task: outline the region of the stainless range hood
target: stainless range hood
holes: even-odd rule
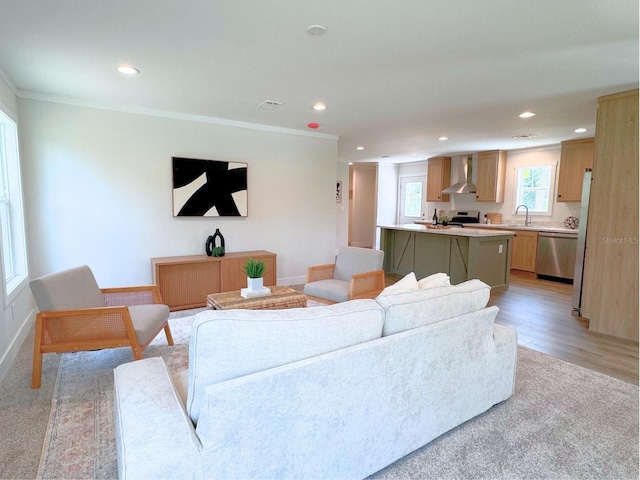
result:
[[[476,186],[472,182],[472,156],[468,155],[467,159],[463,163],[463,167],[464,177],[463,181],[457,183],[449,187],[440,193],[447,194],[453,194],[457,193],[459,194],[476,193]]]

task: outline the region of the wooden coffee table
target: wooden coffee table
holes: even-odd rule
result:
[[[211,309],[221,310],[236,309],[282,309],[306,307],[307,300],[305,295],[289,287],[281,286],[270,287],[272,293],[268,296],[253,298],[245,298],[240,295],[240,291],[217,293],[207,295],[207,307]]]

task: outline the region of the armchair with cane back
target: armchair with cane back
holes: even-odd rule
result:
[[[385,288],[385,276],[383,268],[384,251],[365,248],[353,247],[343,247],[339,249],[335,263],[308,267],[304,291],[308,298],[323,303],[334,303],[357,299],[374,298]]]
[[[160,331],[164,330],[169,346],[174,344],[168,321],[170,308],[163,304],[158,287],[154,285],[100,289],[90,268],[86,265],[39,277],[30,282],[30,287],[39,309],[36,319],[33,364],[31,388],[39,388],[41,384],[42,366],[42,356],[46,353],[84,351],[128,346],[132,348],[134,359],[142,359],[142,353]]]

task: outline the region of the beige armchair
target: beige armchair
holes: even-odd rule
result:
[[[384,251],[354,247],[341,247],[339,251],[335,264],[330,264],[308,267],[304,291],[308,298],[319,302],[328,304],[363,298],[375,298],[385,287],[385,277],[382,268],[384,256]]]
[[[168,321],[170,308],[163,304],[158,287],[154,285],[144,286],[100,289],[89,266],[82,266],[34,279],[29,284],[40,312],[36,316],[33,363],[31,388],[40,388],[41,382],[43,353],[67,352],[131,346],[135,360],[141,359],[143,350],[147,347],[160,331],[164,330],[169,346],[174,344]]]

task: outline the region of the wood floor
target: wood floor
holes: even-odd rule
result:
[[[501,309],[495,322],[513,327],[518,333],[518,343],[523,346],[608,375],[638,385],[638,342],[618,338],[589,331],[587,321],[571,315],[572,285],[552,281],[536,279],[536,274],[512,270],[508,289],[501,292],[492,292],[489,305],[497,305]],[[398,279],[388,274],[387,284],[392,284]]]
[[[535,274],[526,272],[512,271],[509,287],[506,291],[492,293],[489,303],[500,308],[496,322],[511,326],[517,330],[520,345],[617,378],[638,385],[638,342],[589,331],[587,320],[572,316],[572,285],[545,280],[538,280]]]

